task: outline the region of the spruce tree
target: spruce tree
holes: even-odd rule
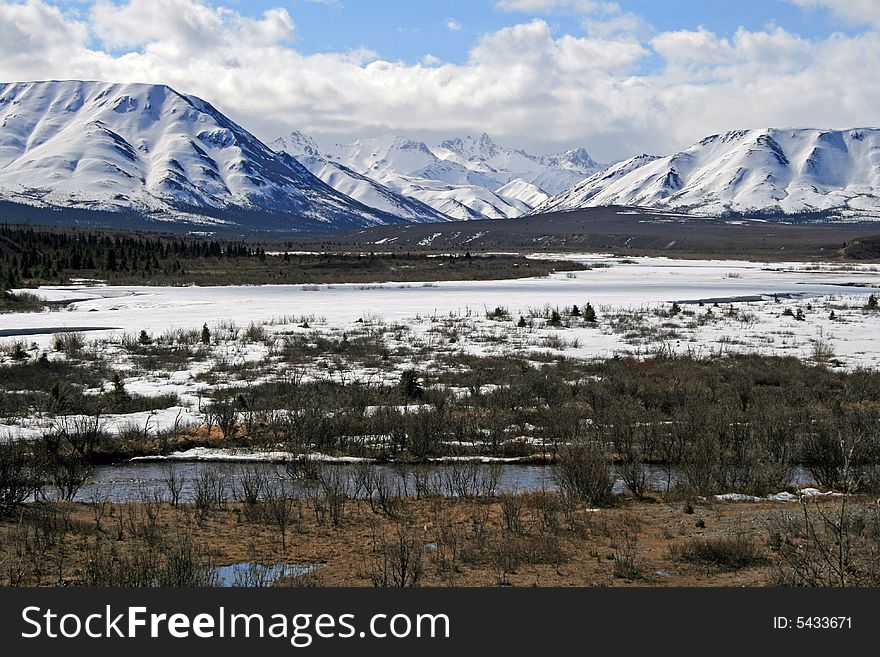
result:
[[[589,323],[595,323],[597,320],[597,316],[594,307],[588,302],[585,307],[583,314],[584,320]]]
[[[403,397],[407,401],[411,401],[419,399],[423,396],[424,390],[417,373],[412,370],[406,370],[401,375],[398,387]]]

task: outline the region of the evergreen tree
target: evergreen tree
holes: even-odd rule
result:
[[[125,389],[124,384],[118,372],[114,372],[112,379],[113,390],[112,395],[112,401],[114,409],[118,410],[124,408],[126,404],[130,399],[130,396]]]
[[[584,320],[589,323],[595,323],[597,320],[597,316],[592,304],[588,302],[585,307],[583,314]]]
[[[410,401],[421,399],[424,393],[423,387],[416,372],[412,370],[406,370],[401,375],[399,382],[398,387],[404,399]]]
[[[13,360],[23,360],[27,358],[27,353],[19,342],[16,342],[13,346],[12,350],[10,355]]]

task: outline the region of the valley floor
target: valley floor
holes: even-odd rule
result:
[[[266,583],[273,565],[299,566],[279,579],[295,585],[656,585],[877,584],[880,580],[880,523],[872,495],[880,488],[876,427],[880,413],[880,268],[864,264],[728,261],[543,254],[559,270],[546,276],[505,280],[197,287],[106,286],[94,283],[37,288],[33,293],[63,309],[2,315],[0,360],[1,561],[5,584],[204,585],[217,583],[217,566],[233,566],[240,583]],[[299,455],[278,478],[245,468],[232,479],[208,467],[183,480],[171,467],[161,475],[168,490],[126,487],[128,500],[107,491],[114,481],[88,486],[96,465],[140,456],[167,457],[201,446],[216,458],[237,449],[245,461]],[[467,459],[550,462],[547,487],[484,489]],[[372,461],[423,465],[420,491],[394,490]],[[645,463],[674,471],[662,493],[641,477]],[[804,469],[823,490],[848,494],[798,498]],[[840,545],[853,546],[842,572],[828,556]],[[445,458],[463,464],[441,473],[431,461]],[[341,468],[315,461],[346,462],[354,474],[344,482]],[[720,501],[725,492],[749,496]]]
[[[147,397],[172,396],[177,402],[128,414],[105,412],[101,422],[111,431],[136,424],[154,433],[179,423],[198,424],[205,420],[200,401],[218,387],[250,386],[294,373],[309,380],[395,384],[404,370],[436,371],[444,358],[465,355],[491,357],[510,355],[537,363],[560,358],[585,359],[672,354],[706,357],[735,353],[786,356],[849,370],[880,365],[880,313],[865,311],[870,296],[880,294],[880,266],[827,263],[766,263],[544,254],[541,258],[557,260],[560,271],[547,276],[500,281],[193,287],[96,286],[92,284],[41,287],[33,292],[49,302],[66,304],[62,311],[3,314],[0,342],[3,363],[14,363],[13,351],[26,361],[47,352],[49,360],[66,360],[63,336],[81,347],[76,357],[96,358],[117,373],[126,391]],[[7,419],[0,433],[8,437],[36,435],[57,424],[56,417],[23,413]],[[575,305],[580,313],[589,303],[596,315],[594,323],[570,312]],[[199,344],[202,325],[209,327],[210,345]],[[301,357],[292,360],[284,345],[297,344]],[[568,261],[592,269],[565,272]],[[108,392],[107,382],[90,392]]]

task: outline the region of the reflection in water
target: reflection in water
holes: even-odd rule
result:
[[[263,587],[270,586],[278,579],[284,577],[297,577],[314,572],[316,567],[312,565],[300,565],[278,564],[269,566],[251,562],[241,562],[215,568],[214,573],[214,584],[219,587]]]
[[[168,476],[170,467],[182,484],[179,501],[192,503],[196,498],[198,480],[207,472],[214,473],[223,486],[227,500],[240,496],[243,480],[249,473],[258,472],[270,483],[283,484],[288,496],[305,499],[311,489],[299,481],[291,480],[284,466],[270,463],[241,464],[237,463],[179,462],[173,464],[154,462],[137,462],[96,467],[91,481],[78,492],[75,500],[85,502],[96,499],[119,503],[169,497]],[[391,490],[407,495],[415,495],[427,484],[442,494],[453,496],[490,491],[494,493],[542,491],[558,491],[553,466],[507,464],[432,465],[412,466],[376,464],[370,466],[375,476],[385,480]],[[649,487],[654,490],[665,490],[669,481],[675,483],[677,475],[657,466],[646,465]],[[350,494],[358,493],[356,466],[348,465],[325,466],[336,472]],[[803,468],[797,468],[791,482],[795,485],[812,483],[812,479]],[[615,493],[626,492],[623,482],[618,476],[614,488]]]
[[[152,499],[158,496],[169,498],[167,481],[169,468],[174,468],[175,477],[182,480],[180,502],[191,502],[196,499],[198,479],[206,472],[214,472],[223,483],[228,497],[233,498],[239,493],[243,478],[257,470],[271,482],[283,483],[289,495],[300,498],[308,496],[309,488],[300,482],[291,480],[284,466],[270,463],[238,464],[234,463],[180,462],[172,464],[153,462],[139,462],[96,467],[92,480],[78,492],[76,500],[89,501],[97,497],[114,503],[138,501],[146,497]],[[415,495],[426,481],[443,493],[452,496],[491,489],[496,492],[558,491],[553,466],[512,464],[453,466],[446,465],[408,466],[377,464],[372,466],[376,477],[384,478],[392,490],[408,495]],[[357,488],[355,465],[334,465],[325,467],[337,470],[349,493],[355,494]],[[666,475],[660,469],[648,467],[650,479],[655,488],[665,488]],[[622,492],[626,489],[619,479],[615,486],[615,492]]]

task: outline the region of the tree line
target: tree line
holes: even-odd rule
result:
[[[264,248],[239,241],[225,241],[166,235],[114,234],[103,231],[57,231],[25,226],[2,224],[0,228],[0,290],[4,291],[42,282],[65,283],[72,276],[107,275],[117,273],[148,276],[159,273],[167,275],[183,273],[185,262],[196,259],[214,258],[221,259],[266,259]]]

